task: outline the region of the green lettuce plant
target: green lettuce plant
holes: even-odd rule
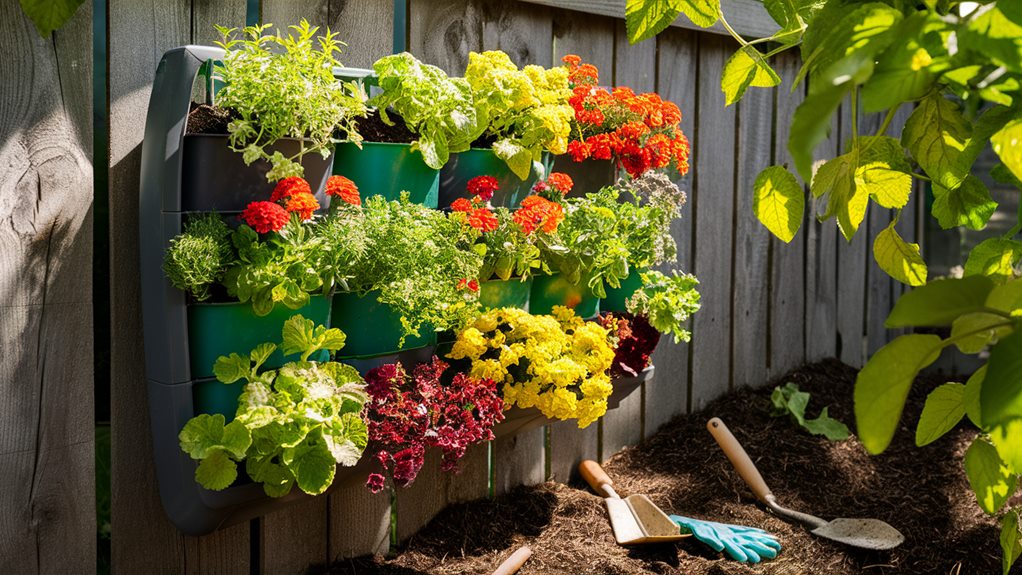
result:
[[[289,27],[287,36],[265,34],[272,24],[243,28],[241,38],[235,38],[237,29],[216,26],[223,38],[216,43],[226,51],[223,61],[217,64],[217,71],[226,84],[217,94],[217,105],[233,110],[235,117],[228,126],[230,147],[242,154],[247,165],[261,159],[272,164],[266,179],[273,181],[292,176],[302,176],[304,171],[300,161],[305,154],[318,153],[324,158],[329,156],[338,137],[358,143],[362,140],[355,129],[355,120],[366,115],[365,94],[354,82],[343,83],[333,76],[332,69],[341,65],[337,58],[343,44],[328,29],[325,35],[316,37],[318,29],[303,19],[299,25]],[[281,138],[301,138],[300,151],[292,157],[268,149]]]
[[[536,243],[537,231],[527,234],[513,219],[513,213],[507,208],[494,208],[493,212],[499,223],[494,231],[475,232],[478,238],[471,248],[483,257],[478,277],[483,280],[494,279],[506,280],[512,277],[519,278],[528,278],[542,271],[543,263],[540,250]],[[450,217],[461,218],[459,212],[452,212]]]
[[[478,115],[471,88],[465,79],[448,77],[440,68],[423,63],[407,52],[380,58],[373,66],[383,92],[370,100],[369,105],[377,107],[382,120],[389,125],[394,125],[388,114],[389,109],[401,116],[408,129],[419,137],[412,144],[412,149],[420,152],[426,164],[434,169],[439,169],[448,162],[449,154],[468,150],[470,145],[482,132],[485,126]]]
[[[195,475],[196,481],[208,490],[223,490],[237,479],[237,463],[244,461],[248,477],[262,485],[267,495],[277,498],[288,494],[294,486],[311,495],[321,494],[333,483],[337,465],[354,466],[360,458],[367,442],[367,428],[361,414],[367,399],[362,378],[352,366],[334,362],[318,363],[307,359],[318,350],[334,352],[343,347],[345,336],[339,329],[318,326],[298,314],[285,322],[280,349],[285,355],[300,354],[300,360],[286,364],[278,370],[261,370],[262,365],[278,346],[272,342],[259,345],[246,357],[235,353],[218,358],[213,372],[222,384],[233,385],[242,380],[245,384],[234,419],[228,424],[222,414],[201,414],[191,419],[179,434],[180,448],[199,462]]]
[[[663,334],[669,334],[673,336],[675,343],[690,341],[691,335],[686,326],[690,317],[700,309],[700,295],[696,288],[699,282],[693,275],[679,272],[675,270],[668,275],[655,270],[641,272],[642,287],[626,300],[626,310],[632,314],[645,316],[652,327]]]
[[[556,154],[565,154],[575,110],[567,104],[571,94],[568,82],[568,70],[560,66],[550,69],[530,64],[520,70],[503,51],[487,51],[482,53],[470,52],[465,78],[471,86],[485,136],[494,139],[493,150],[521,180],[527,179],[534,162],[540,162],[544,150]]]
[[[782,417],[787,416],[802,428],[814,435],[822,435],[833,442],[847,439],[850,435],[847,425],[829,416],[827,406],[823,407],[818,416],[812,419],[805,418],[805,414],[811,394],[800,390],[798,385],[792,382],[788,382],[783,386],[775,387],[771,395],[771,417]]]
[[[215,214],[204,214],[192,218],[185,222],[182,233],[172,239],[164,257],[163,269],[173,286],[192,295],[197,301],[204,301],[211,296],[210,288],[222,281],[225,272],[235,259],[235,253],[230,239],[231,231],[221,217]]]

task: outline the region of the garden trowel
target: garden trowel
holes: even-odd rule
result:
[[[801,523],[815,535],[859,548],[878,550],[886,550],[899,546],[904,540],[904,535],[885,522],[877,519],[854,519],[840,518],[829,521],[807,514],[788,509],[778,504],[775,498],[751,459],[734,436],[719,418],[712,418],[707,425],[708,429],[727,456],[736,470],[758,499],[776,514],[785,519]]]
[[[683,534],[677,524],[645,495],[630,495],[622,500],[615,491],[611,479],[595,461],[586,460],[579,463],[579,471],[581,475],[597,494],[604,497],[616,541],[620,545],[629,545],[671,542],[680,540],[690,536],[687,532]]]

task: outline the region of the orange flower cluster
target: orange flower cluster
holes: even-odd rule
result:
[[[315,211],[320,207],[318,201],[313,194],[307,181],[299,177],[288,177],[279,181],[270,196],[270,201],[279,204],[289,213],[296,213],[303,221],[311,219]]]
[[[629,87],[617,87],[611,91],[598,87],[598,71],[594,65],[582,63],[578,56],[569,55],[562,58],[569,70],[569,78],[573,93],[568,103],[575,109],[575,135],[568,145],[568,152],[577,163],[589,158],[603,160],[613,160],[633,177],[639,177],[649,169],[662,168],[672,165],[682,174],[688,173],[690,148],[689,142],[680,129],[681,113],[677,105],[663,99],[656,93],[635,94]]]
[[[530,234],[538,228],[547,233],[554,233],[564,217],[563,208],[560,204],[537,195],[530,195],[522,200],[520,209],[516,210],[512,219],[520,226],[525,234]]]
[[[496,179],[490,176],[478,176],[468,181],[467,188],[473,195],[472,199],[458,198],[450,206],[454,212],[461,212],[466,214],[466,220],[469,225],[480,232],[489,232],[497,229],[499,222],[495,214],[487,207],[486,203],[492,196],[494,192],[500,188]]]
[[[551,201],[557,201],[563,198],[573,189],[574,183],[571,177],[565,173],[557,172],[553,172],[548,176],[546,180],[541,180],[534,184],[532,188],[533,192]]]
[[[361,201],[358,189],[354,182],[343,176],[335,175],[328,178],[325,192],[327,196],[336,197],[348,204],[356,206],[361,206]]]
[[[250,202],[240,216],[243,221],[257,232],[261,234],[272,232],[276,232],[283,228],[288,222],[289,218],[289,213],[285,208],[276,203],[267,201]]]

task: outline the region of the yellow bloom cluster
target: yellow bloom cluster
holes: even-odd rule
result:
[[[577,419],[579,428],[585,428],[604,414],[613,388],[608,372],[614,357],[608,331],[598,324],[581,320],[569,309],[555,306],[553,315],[533,315],[515,308],[494,309],[485,313],[459,334],[448,357],[455,360],[471,360],[471,376],[491,379],[501,384],[506,409],[516,406],[523,408],[535,407],[548,417],[559,419]]]

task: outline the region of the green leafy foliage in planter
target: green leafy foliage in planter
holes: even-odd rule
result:
[[[175,288],[189,293],[199,301],[204,301],[210,297],[210,288],[222,280],[225,272],[234,260],[234,249],[231,242],[231,230],[221,218],[215,214],[205,214],[186,221],[182,233],[171,240],[163,265],[163,270]]]
[[[362,140],[355,130],[355,119],[366,116],[365,95],[354,82],[343,83],[333,76],[332,69],[341,65],[337,58],[343,44],[329,31],[317,37],[318,29],[303,19],[299,25],[290,27],[286,35],[265,33],[272,25],[249,26],[243,29],[241,38],[235,38],[236,29],[216,26],[223,39],[216,44],[227,51],[222,62],[216,66],[226,85],[217,93],[217,105],[233,110],[236,117],[228,126],[231,147],[241,153],[247,165],[263,158],[273,165],[266,178],[270,181],[304,174],[299,161],[304,154],[315,153],[328,157],[338,137],[358,143]],[[270,152],[266,149],[281,138],[304,138],[300,152],[293,157],[286,157],[279,151]]]
[[[463,78],[450,78],[441,68],[423,63],[407,52],[380,58],[373,67],[383,92],[369,101],[370,105],[378,107],[381,118],[387,124],[394,123],[387,115],[388,107],[400,115],[409,130],[419,137],[412,145],[412,150],[418,150],[429,167],[439,169],[447,163],[450,154],[468,150],[472,141],[481,134],[485,126],[479,116],[469,83]]]
[[[693,275],[672,271],[669,276],[655,270],[641,273],[642,286],[625,302],[629,313],[645,316],[649,323],[660,333],[672,335],[675,342],[690,341],[691,335],[686,326],[690,317],[700,309],[700,295],[696,289],[698,281]]]
[[[354,466],[360,458],[367,442],[367,426],[360,414],[367,399],[362,378],[352,366],[334,362],[316,363],[307,359],[318,350],[336,351],[344,346],[345,335],[339,330],[319,326],[297,314],[284,324],[281,349],[286,354],[300,354],[301,360],[289,363],[277,370],[259,371],[262,365],[278,346],[272,342],[259,345],[246,357],[235,354],[219,357],[213,369],[220,383],[231,385],[243,380],[245,384],[234,420],[227,424],[222,414],[200,414],[189,421],[179,434],[181,448],[199,463],[194,477],[206,489],[221,490],[236,482],[238,462],[244,461],[247,473],[252,480],[263,484],[264,491],[273,498],[289,494],[295,484],[307,494],[321,494],[333,483],[337,465]]]
[[[771,402],[772,406],[771,415],[775,417],[788,416],[802,428],[814,435],[824,435],[828,440],[837,441],[847,439],[850,435],[848,428],[841,422],[829,416],[828,407],[824,407],[816,418],[806,419],[805,414],[810,398],[810,394],[800,390],[797,384],[789,382],[782,386],[775,387],[771,395]]]

